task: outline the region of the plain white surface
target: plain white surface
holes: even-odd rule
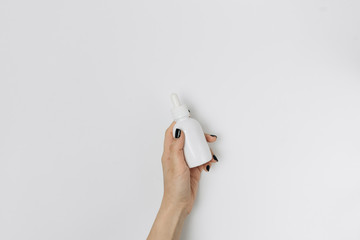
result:
[[[23,1],[1,0],[0,8],[0,240],[45,239],[145,239],[157,212],[162,196],[162,173],[160,161],[164,131],[171,122],[169,93],[176,92],[189,105],[193,116],[201,122],[205,131],[219,136],[218,143],[212,146],[220,162],[202,176],[199,195],[193,211],[185,224],[182,239],[301,240],[317,240],[360,239],[360,2],[356,0],[316,0],[294,1],[277,0],[209,1]]]

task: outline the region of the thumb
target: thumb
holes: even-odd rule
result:
[[[173,149],[171,149],[175,152],[182,152],[184,147],[185,138],[184,133],[181,129],[176,128],[175,133],[175,138],[173,142]]]
[[[172,161],[171,161],[174,165],[175,168],[179,170],[181,169],[185,169],[185,168],[187,165],[185,161],[184,150],[185,135],[184,132],[179,129],[176,129],[174,133],[175,137],[170,147],[171,157]]]

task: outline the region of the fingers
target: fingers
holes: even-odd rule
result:
[[[215,142],[217,140],[217,136],[215,135],[205,134],[205,139],[206,137],[207,142]]]
[[[210,171],[212,163],[214,163],[218,162],[218,160],[216,156],[214,155],[212,150],[210,149],[212,155],[212,159],[207,163],[203,165],[202,169],[208,172]],[[212,143],[210,142],[215,142],[217,140],[217,136],[215,135],[205,134],[205,135],[207,142]]]
[[[174,126],[176,122],[175,121],[171,123],[171,124],[167,129],[165,133],[164,148],[164,154],[172,159],[175,159],[173,163],[177,164],[184,165],[184,153],[183,148],[184,150],[185,134],[180,129],[176,129],[175,132],[175,139],[173,136]],[[200,171],[204,170],[208,172],[210,171],[212,163],[214,163],[218,162],[218,161],[217,157],[213,154],[212,150],[210,149],[212,155],[212,159],[208,162],[200,166],[199,167]],[[207,141],[207,142],[211,143],[216,141],[218,136],[209,134],[204,134]]]
[[[203,165],[202,164],[202,169],[208,172],[210,171],[212,163],[217,163],[218,161],[217,157],[214,155],[212,150],[210,149],[212,155],[212,159],[208,162]]]

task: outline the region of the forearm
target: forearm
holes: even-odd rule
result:
[[[169,203],[163,200],[162,203],[149,235],[147,240],[176,240],[180,239],[181,230],[185,219],[187,215],[185,210],[181,207]]]

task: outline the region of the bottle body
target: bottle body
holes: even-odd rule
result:
[[[184,153],[187,164],[191,168],[199,166],[208,162],[212,159],[212,155],[208,144],[205,137],[204,133],[200,124],[198,121],[189,117],[184,117],[176,120],[175,125],[173,129],[173,136],[175,136],[175,132],[176,128],[181,130],[185,136]]]

